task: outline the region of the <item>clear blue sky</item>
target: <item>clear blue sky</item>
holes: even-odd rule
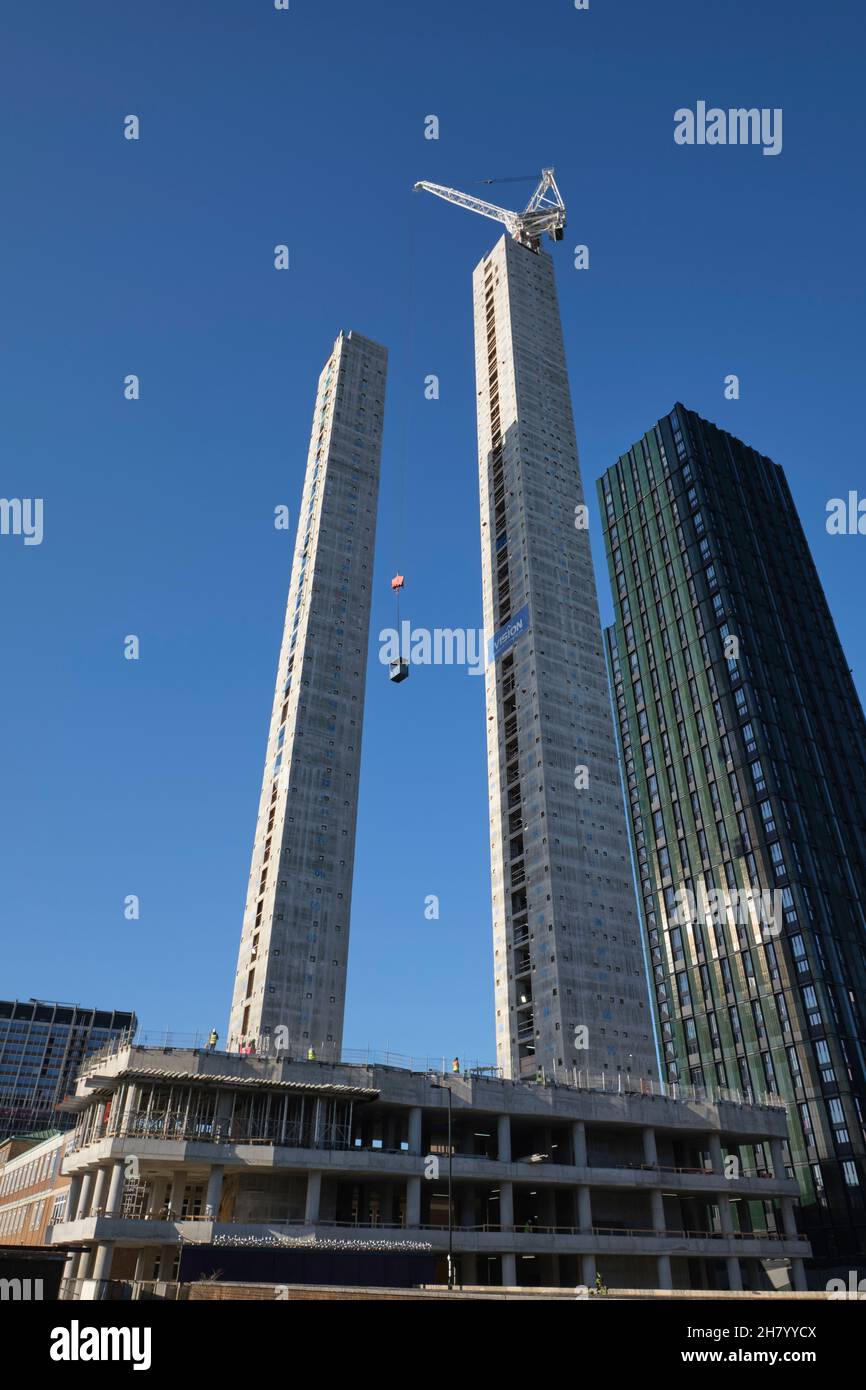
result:
[[[863,538],[825,535],[826,499],[866,485],[863,457],[863,7],[858,0],[733,0],[721,7],[680,0],[595,0],[581,13],[567,0],[437,0],[437,4],[296,0],[281,14],[266,0],[153,0],[141,5],[16,0],[4,8],[0,130],[4,196],[0,397],[3,496],[45,498],[45,541],[38,547],[0,536],[3,636],[0,910],[5,943],[0,991],[136,1009],[145,1028],[225,1030],[294,535],[272,529],[273,507],[299,505],[316,376],[339,328],[354,328],[391,348],[372,636],[394,619],[388,580],[398,566],[407,576],[405,613],[417,626],[481,625],[470,274],[498,234],[497,226],[410,191],[420,177],[462,186],[554,165],[570,214],[565,244],[554,250],[597,565],[603,563],[593,485],[600,472],[679,398],[784,464],[860,690],[864,689]],[[494,1058],[482,681],[454,668],[424,668],[397,688],[370,662],[353,916],[346,1045]],[[672,112],[694,102],[784,108],[784,150],[676,147]],[[590,245],[591,270],[572,270],[570,247]],[[290,245],[291,271],[271,268],[275,243]],[[140,374],[142,400],[123,401],[122,379]],[[424,401],[423,376],[440,374],[441,401]],[[124,634],[141,637],[141,661],[123,660]],[[140,142],[121,138],[126,114],[141,116]],[[723,400],[723,376],[740,375],[741,400]],[[141,920],[124,921],[124,897],[140,895]],[[440,895],[440,921],[424,920],[425,895]],[[441,119],[439,142],[422,138],[428,113]],[[404,535],[397,522],[400,486],[407,492]],[[518,203],[529,185],[495,190]]]

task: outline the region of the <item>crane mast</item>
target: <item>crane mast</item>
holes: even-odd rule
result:
[[[426,191],[456,205],[502,223],[515,240],[535,252],[539,252],[542,235],[547,234],[555,241],[562,241],[566,222],[566,210],[555,180],[553,168],[544,168],[538,185],[523,212],[512,211],[452,188],[421,180],[414,185],[415,191]]]

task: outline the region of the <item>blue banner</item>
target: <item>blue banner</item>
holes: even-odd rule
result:
[[[505,654],[530,627],[528,603],[526,604],[489,640],[487,649],[488,663],[495,661]]]

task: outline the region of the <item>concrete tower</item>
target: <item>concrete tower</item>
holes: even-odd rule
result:
[[[657,1074],[647,980],[634,893],[613,724],[552,260],[505,235],[473,272],[485,631],[493,636],[486,678],[486,700],[498,1064],[512,1077],[577,1069],[647,1078]]]
[[[387,356],[386,349],[356,333],[340,334],[320,376],[277,676],[230,1021],[229,1049],[254,1044],[258,1052],[285,1046],[297,1056],[313,1049],[317,1057],[338,1058],[342,1042],[359,773]]]

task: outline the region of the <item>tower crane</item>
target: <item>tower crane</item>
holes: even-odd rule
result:
[[[419,181],[414,186],[415,191],[426,191],[444,200],[502,223],[512,238],[535,253],[540,250],[542,235],[547,234],[554,242],[563,240],[566,218],[566,210],[551,167],[542,169],[541,179],[523,211],[519,212],[508,210],[464,192],[427,181]],[[391,582],[397,601],[398,633],[398,656],[390,663],[389,678],[393,683],[401,683],[409,676],[409,662],[400,645],[399,597],[405,581],[399,572]],[[489,179],[481,181],[487,184],[524,181],[522,177],[513,179]]]
[[[502,223],[514,239],[534,252],[539,252],[542,235],[546,233],[555,241],[563,240],[566,218],[566,210],[555,180],[553,168],[544,168],[541,179],[523,212],[510,211],[461,191],[425,181],[417,182],[414,186],[415,191],[425,191],[459,206]]]

